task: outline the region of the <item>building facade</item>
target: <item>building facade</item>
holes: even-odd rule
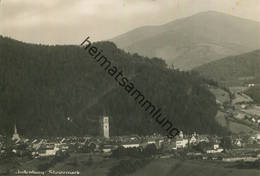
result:
[[[103,118],[102,116],[100,120],[101,132],[101,136],[103,136],[105,138],[109,138],[109,117],[107,116],[103,116]]]

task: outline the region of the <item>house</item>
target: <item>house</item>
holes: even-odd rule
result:
[[[197,143],[197,140],[195,136],[193,134],[191,138],[189,141],[190,144],[194,144]]]
[[[215,149],[211,150],[213,149],[206,150],[206,153],[210,154],[215,153],[219,153],[223,152],[223,149],[221,148],[217,148],[219,149]]]
[[[56,154],[60,149],[58,145],[59,144],[53,143],[48,143],[46,144],[41,146],[38,153],[40,157],[53,156],[57,155]]]
[[[162,146],[163,151],[166,151],[177,150],[176,143],[175,141],[165,141]]]
[[[158,139],[156,142],[156,147],[158,148],[162,148],[164,141],[163,139]]]
[[[185,148],[186,147],[188,143],[188,139],[177,139],[176,142],[176,148]]]
[[[242,147],[242,144],[241,139],[235,139],[234,144],[235,145],[239,147]]]
[[[158,139],[150,140],[146,141],[148,142],[144,142],[144,144],[140,144],[146,146],[150,144],[154,144],[155,145],[157,149],[161,148],[163,143],[164,143],[164,139],[156,138]]]
[[[219,148],[219,144],[214,144],[213,147],[214,150],[217,150]]]
[[[248,83],[248,87],[254,87],[256,85],[253,83],[249,84]]]
[[[206,153],[210,154],[215,153],[219,153],[225,151],[221,148],[219,148],[219,144],[218,143],[214,143],[213,145],[213,149],[211,148],[207,149],[206,152]]]
[[[260,134],[256,134],[256,139],[259,140],[260,140]]]
[[[121,145],[125,148],[129,148],[140,147],[140,144],[138,143],[128,143]]]
[[[44,141],[42,138],[42,140],[38,142],[38,141],[36,138],[32,143],[32,147],[34,150],[38,150],[41,146]]]
[[[68,150],[69,149],[69,145],[67,144],[62,143],[62,145],[61,143],[59,147],[62,152],[64,152]]]
[[[247,105],[245,104],[241,104],[241,108],[244,109],[248,108],[247,107]]]
[[[103,147],[102,145],[102,150],[104,153],[108,153],[112,151],[113,147],[112,145],[104,145]]]
[[[148,141],[147,144],[156,144],[156,141],[154,140],[150,141]]]
[[[208,143],[209,141],[208,137],[205,135],[199,135],[197,138],[197,142],[200,143],[200,142],[204,142]]]

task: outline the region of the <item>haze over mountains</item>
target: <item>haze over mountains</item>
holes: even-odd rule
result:
[[[222,13],[213,11],[207,11],[209,12],[204,12],[188,17],[176,20],[160,26],[146,26],[135,29],[110,40],[116,43],[118,47],[123,49],[132,53],[136,52],[142,55],[150,57],[160,57],[164,59],[168,65],[173,65],[178,68],[183,69],[191,69],[201,65],[227,56],[240,54],[258,49],[260,49],[260,23],[255,21],[248,20]]]

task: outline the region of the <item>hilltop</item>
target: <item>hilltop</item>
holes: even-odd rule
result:
[[[131,53],[138,53],[145,56],[163,58],[168,65],[174,65],[174,67],[182,69],[190,69],[231,55],[236,55],[255,50],[260,48],[260,41],[255,39],[260,37],[260,23],[255,21],[248,20],[222,13],[213,11],[209,11],[196,14],[192,16],[175,20],[163,25],[153,26],[144,26],[125,33],[110,40],[115,42],[119,47]]]

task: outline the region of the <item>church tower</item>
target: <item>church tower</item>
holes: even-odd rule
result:
[[[184,138],[183,131],[180,131],[179,137],[182,139]]]
[[[17,131],[16,124],[14,126],[14,133],[12,137],[12,139],[13,141],[18,140],[19,142],[20,138],[19,135]]]
[[[105,138],[109,138],[109,117],[107,116],[102,116],[100,120],[101,131],[101,135]]]

